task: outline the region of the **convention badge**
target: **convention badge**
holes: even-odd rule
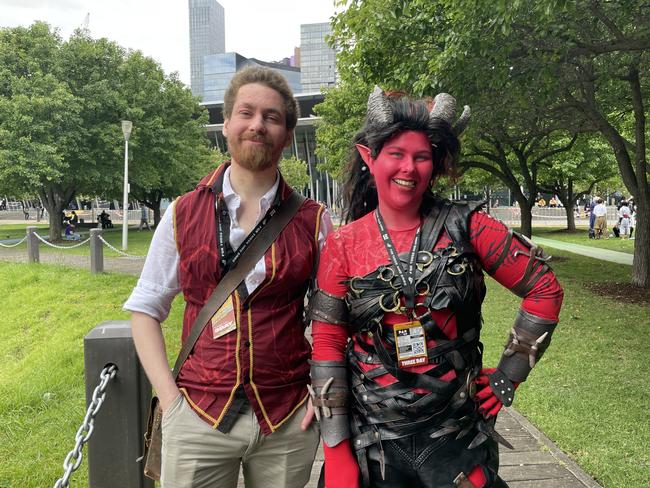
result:
[[[213,332],[213,339],[217,339],[235,330],[236,330],[236,323],[233,300],[231,295],[213,316],[211,321]]]
[[[419,321],[412,321],[404,323],[397,324],[393,327],[396,346],[398,365],[401,368],[406,368],[428,364],[428,358],[426,344],[426,336],[423,327]]]

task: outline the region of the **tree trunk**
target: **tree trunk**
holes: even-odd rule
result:
[[[60,240],[63,229],[62,222],[62,218],[63,212],[74,195],[74,189],[63,190],[46,187],[39,191],[39,195],[49,215],[49,238],[50,242],[54,242]]]
[[[634,230],[635,244],[632,277],[632,283],[638,286],[646,288],[650,287],[650,207],[650,203],[646,198],[641,198],[637,203],[636,224]]]
[[[154,222],[152,226],[157,227],[161,219],[161,215],[160,202],[159,200],[156,205],[152,207],[152,208],[154,215]]]
[[[66,205],[59,201],[57,202],[46,202],[45,206],[49,215],[49,239],[51,243],[60,239],[63,231],[62,216],[64,209]]]
[[[570,232],[576,232],[575,215],[573,207],[574,206],[566,206],[565,204],[565,208],[567,219],[567,231]]]
[[[526,208],[521,208],[521,233],[526,236],[530,238],[532,235],[532,217],[531,206]]]
[[[576,231],[575,217],[574,210],[574,199],[572,198],[571,191],[567,190],[568,196],[563,193],[557,193],[558,198],[564,207],[567,219],[567,231],[572,232]]]
[[[532,235],[532,209],[533,205],[525,198],[518,198],[516,200],[519,205],[520,211],[520,232],[524,235],[530,238]]]

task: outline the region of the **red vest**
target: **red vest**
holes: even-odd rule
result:
[[[266,277],[251,295],[242,300],[237,292],[233,293],[237,330],[213,340],[212,324],[207,325],[181,370],[177,382],[196,411],[208,422],[216,428],[226,414],[238,388],[242,385],[246,395],[255,412],[263,434],[271,434],[302,405],[307,397],[306,386],[309,380],[310,345],[305,337],[302,316],[305,296],[318,250],[318,234],[323,206],[307,198],[298,212],[265,254]],[[195,190],[180,197],[175,204],[174,229],[180,259],[179,279],[186,303],[183,324],[182,341],[186,339],[196,316],[220,280],[221,274],[215,214],[216,183],[227,165],[222,165],[201,181]],[[282,201],[293,191],[281,177],[278,190]]]

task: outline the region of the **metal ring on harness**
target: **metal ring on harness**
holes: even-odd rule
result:
[[[424,282],[424,281],[416,284],[416,292],[417,292],[419,296],[425,296],[429,294],[430,290],[430,286],[428,282]],[[419,284],[420,285],[423,284],[425,285],[425,289],[423,291],[419,291],[418,288]]]
[[[432,263],[434,259],[434,255],[431,252],[427,251],[419,251],[417,255],[417,261],[416,265],[419,270],[422,271]],[[422,262],[420,256],[424,254],[424,259]]]
[[[387,282],[391,282],[395,276],[395,273],[393,269],[387,266],[379,269],[379,272],[377,277],[381,280]]]
[[[467,266],[467,262],[463,261],[462,263],[458,263],[452,264],[452,266],[447,269],[447,273],[451,275],[456,276],[463,274],[466,270]],[[455,270],[460,269],[459,272]]]
[[[361,279],[361,277],[352,277],[349,285],[350,289],[355,295],[360,296],[363,292],[365,290],[355,288],[354,285],[355,280]]]
[[[397,313],[400,308],[399,295],[399,291],[397,291],[392,294],[393,304],[392,308],[386,307],[383,303],[384,298],[387,294],[383,294],[379,297],[378,301],[380,309],[385,312],[390,312]]]
[[[459,256],[459,253],[457,251],[456,247],[452,246],[451,246],[447,249],[449,249],[449,254],[446,255],[449,257],[454,257]]]

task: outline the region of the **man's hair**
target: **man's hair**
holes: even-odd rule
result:
[[[285,119],[286,129],[291,130],[295,128],[299,114],[299,107],[285,78],[277,72],[269,68],[256,66],[251,66],[243,69],[235,74],[230,83],[224,95],[224,118],[230,118],[239,89],[244,85],[256,83],[263,85],[276,91],[282,97],[286,114]]]

